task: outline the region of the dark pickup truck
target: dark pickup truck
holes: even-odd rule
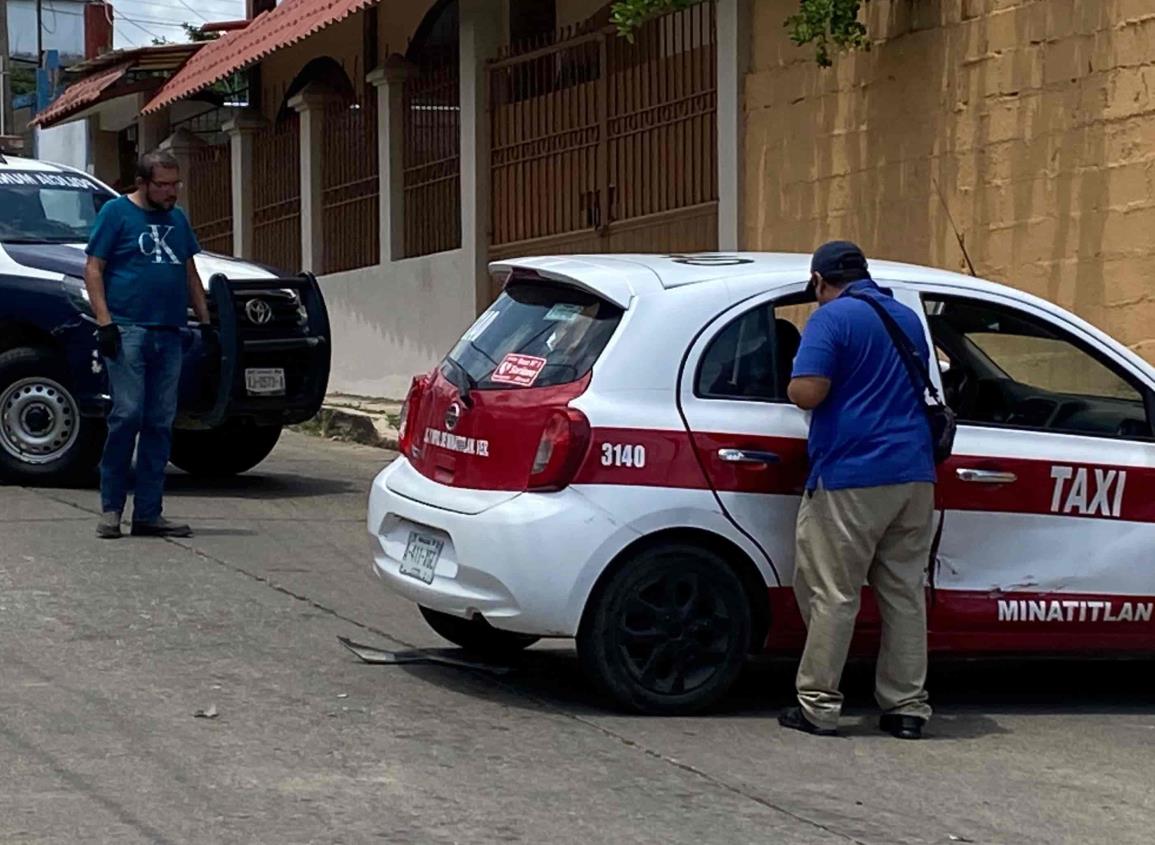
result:
[[[15,483],[65,483],[90,478],[101,451],[110,399],[104,365],[95,347],[94,322],[83,283],[84,245],[98,209],[116,194],[87,174],[57,165],[26,159],[0,157],[0,478]],[[287,277],[262,266],[222,256],[202,254],[196,260],[220,337],[220,355],[208,356],[195,320],[181,330],[184,353],[178,417],[175,425],[171,462],[194,475],[232,475],[258,465],[275,447],[283,426],[307,420],[318,412],[327,388],[331,349],[328,316],[316,279],[309,274]]]

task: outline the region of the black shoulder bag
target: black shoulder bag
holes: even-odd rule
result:
[[[928,366],[909,337],[881,304],[869,297],[852,292],[847,292],[852,298],[865,302],[877,313],[891,338],[905,366],[920,403],[924,404],[930,427],[935,461],[936,465],[943,463],[951,456],[957,427],[955,414],[944,402],[930,377]],[[930,394],[934,404],[926,404],[923,393],[924,389]]]

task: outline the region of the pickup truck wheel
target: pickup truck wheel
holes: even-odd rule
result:
[[[81,418],[76,401],[69,390],[67,371],[61,361],[49,350],[33,348],[16,348],[0,354],[0,476],[10,481],[25,484],[54,484],[81,481],[94,472],[103,443],[104,430],[99,420]]]
[[[539,637],[527,634],[505,631],[494,628],[481,618],[467,620],[421,606],[420,611],[431,628],[443,638],[478,656],[497,658],[509,657],[523,650],[538,641]]]
[[[280,425],[258,426],[242,420],[229,420],[222,426],[209,430],[174,430],[170,462],[194,477],[216,477],[236,475],[251,469],[259,464],[270,454],[277,443],[282,430]]]
[[[655,715],[686,715],[709,708],[725,695],[740,673],[749,650],[752,625],[750,604],[740,577],[722,556],[707,548],[681,543],[669,543],[643,550],[614,571],[592,596],[577,637],[578,656],[587,674],[625,708]]]

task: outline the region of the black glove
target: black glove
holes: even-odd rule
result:
[[[200,323],[201,338],[203,353],[206,359],[213,362],[219,362],[221,355],[221,347],[219,334],[215,326],[208,323]]]
[[[121,345],[121,337],[118,326],[113,323],[98,326],[95,332],[98,352],[105,358],[113,358],[118,355]]]

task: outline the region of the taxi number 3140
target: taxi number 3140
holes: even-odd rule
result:
[[[605,467],[643,468],[646,463],[646,448],[641,445],[602,443],[601,465]]]

